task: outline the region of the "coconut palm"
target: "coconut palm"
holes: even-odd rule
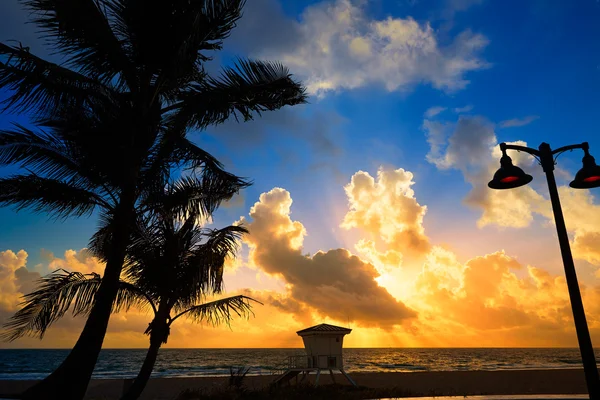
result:
[[[166,319],[159,317],[159,310],[164,313],[164,307],[142,289],[127,281],[121,279],[116,300],[113,306],[113,313],[129,310],[132,306],[138,309],[151,308],[154,313],[154,318],[144,333],[150,335],[150,346],[138,376],[128,390],[123,399],[135,399],[139,397],[149,379],[161,345],[167,342],[172,323],[181,316],[189,318],[196,322],[205,322],[214,326],[224,323],[228,324],[234,316],[248,316],[251,312],[251,302],[257,300],[241,295],[224,298],[194,305],[173,315],[167,315]],[[87,315],[101,282],[101,276],[96,273],[84,274],[77,272],[71,272],[61,269],[41,278],[37,290],[25,296],[25,307],[7,324],[19,329],[10,331],[10,339],[14,340],[24,335],[37,332],[37,336],[42,337],[50,325],[65,314],[73,304],[73,315]]]
[[[217,77],[208,76],[203,66],[222,45],[241,16],[244,0],[163,0],[156,2],[137,0],[21,0],[45,39],[62,58],[63,63],[58,65],[36,56],[27,47],[0,44],[0,89],[8,90],[3,110],[31,115],[33,127],[17,125],[9,131],[0,132],[0,165],[17,164],[26,172],[0,180],[0,204],[46,212],[57,217],[81,216],[99,212],[101,227],[115,235],[105,256],[106,268],[92,308],[80,338],[63,364],[47,378],[27,391],[22,397],[34,399],[56,398],[81,399],[85,392],[103,341],[114,300],[140,197],[154,179],[163,179],[180,166],[201,169],[212,177],[215,187],[224,186],[231,193],[248,184],[245,180],[225,172],[215,159],[186,139],[186,132],[223,122],[233,115],[248,120],[256,113],[305,102],[304,88],[292,79],[286,68],[280,64],[249,60],[239,60]],[[210,214],[210,207],[199,211]]]
[[[181,222],[176,213],[163,211],[156,215],[142,218],[147,225],[135,230],[133,243],[129,248],[122,279],[120,280],[112,312],[128,311],[131,307],[153,310],[153,319],[144,333],[150,335],[150,347],[138,375],[122,399],[137,399],[142,392],[151,374],[161,345],[167,342],[172,323],[181,317],[186,317],[198,322],[205,321],[213,325],[230,322],[233,316],[248,316],[251,312],[251,298],[242,295],[201,303],[208,296],[221,293],[223,286],[223,269],[226,258],[234,256],[239,238],[248,231],[240,226],[231,226],[217,230],[202,229],[197,223],[198,217],[192,213]],[[5,339],[14,340],[24,335],[38,336],[42,338],[49,326],[64,315],[73,306],[73,315],[89,315],[102,281],[100,275],[59,270],[41,279],[38,290],[25,296],[23,306],[6,324]],[[102,251],[102,241],[111,239],[103,236],[94,242],[96,251]],[[172,205],[175,201],[165,200],[163,204]],[[173,192],[168,192],[169,198],[174,199]]]

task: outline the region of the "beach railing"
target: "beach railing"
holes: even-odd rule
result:
[[[342,354],[333,354],[329,355],[325,355],[311,356],[304,355],[288,356],[288,369],[308,369],[315,368],[329,369],[333,368],[337,369],[343,367],[342,362]]]

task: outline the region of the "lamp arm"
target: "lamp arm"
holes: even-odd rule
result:
[[[559,148],[552,151],[552,155],[557,154],[563,153],[563,152],[576,149],[581,149],[585,150],[589,149],[589,146],[587,142],[583,142],[585,143],[580,144],[564,146]]]
[[[540,151],[535,149],[523,146],[510,144],[507,144],[503,142],[504,143],[500,143],[500,147],[503,152],[506,150],[513,150],[522,151],[537,157],[541,156],[540,155]]]

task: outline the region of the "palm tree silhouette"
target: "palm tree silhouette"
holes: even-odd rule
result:
[[[181,200],[180,192],[175,185],[160,195],[160,209],[139,217],[140,225],[133,232],[122,276],[118,284],[118,289],[112,312],[128,311],[132,307],[144,310],[150,308],[153,313],[153,319],[144,333],[150,335],[150,347],[137,377],[124,395],[123,400],[137,399],[141,394],[151,374],[161,345],[167,342],[172,323],[180,317],[186,317],[198,322],[205,321],[215,326],[224,322],[228,324],[234,315],[247,316],[251,314],[251,302],[261,303],[249,297],[240,295],[202,303],[208,296],[222,293],[224,264],[227,257],[234,257],[241,235],[248,232],[243,226],[232,226],[213,230],[201,228],[198,224],[198,215],[192,212],[184,220],[180,217],[182,212],[189,212],[178,207]],[[102,282],[101,276],[97,273],[85,274],[60,269],[42,278],[36,291],[26,295],[22,307],[5,325],[7,329],[2,335],[4,339],[11,341],[26,335],[43,337],[48,328],[66,313],[72,305],[74,315],[89,315]],[[94,252],[103,251],[110,236],[98,236],[94,242]],[[196,193],[204,192],[201,185],[197,185]]]
[[[83,331],[70,354],[57,370],[22,394],[25,399],[79,399],[83,398],[103,341],[113,305],[140,198],[155,181],[163,182],[175,170],[185,167],[204,171],[216,187],[229,187],[231,194],[250,183],[225,171],[218,161],[186,139],[187,131],[225,122],[232,115],[248,120],[255,114],[306,102],[305,91],[282,64],[238,59],[233,67],[225,67],[220,77],[210,77],[202,67],[221,46],[241,16],[245,0],[162,1],[149,3],[142,0],[22,0],[49,43],[65,62],[59,66],[32,54],[27,47],[0,44],[0,89],[9,89],[3,111],[29,113],[36,130],[16,124],[12,130],[0,132],[0,165],[17,164],[27,172],[0,180],[0,204],[43,211],[60,218],[88,215],[99,211],[102,233],[111,236],[110,247],[105,250],[106,267]],[[210,214],[216,205],[212,204],[197,212]]]

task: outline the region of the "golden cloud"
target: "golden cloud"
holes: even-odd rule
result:
[[[40,277],[36,272],[30,272],[25,268],[28,255],[25,250],[21,250],[16,253],[10,250],[0,251],[0,312],[5,311],[15,311],[22,295],[29,292],[32,287],[32,282]]]
[[[53,271],[59,269],[64,269],[73,272],[79,272],[84,274],[95,273],[102,274],[105,267],[104,263],[100,262],[97,257],[93,256],[91,252],[86,247],[78,251],[70,249],[65,251],[64,258],[56,258],[53,253],[49,252],[44,256],[49,259],[48,270]]]
[[[345,216],[341,226],[346,229],[356,228],[362,233],[367,235],[368,240],[361,240],[357,245],[358,250],[383,271],[388,267],[394,267],[400,264],[404,256],[421,256],[429,251],[430,245],[429,240],[425,235],[423,225],[423,219],[428,207],[418,204],[411,187],[414,183],[412,173],[401,168],[396,170],[392,169],[380,168],[377,173],[377,181],[368,172],[360,171],[353,175],[350,182],[344,187],[349,203],[349,210]],[[377,249],[383,247],[383,251]]]
[[[250,248],[250,261],[270,274],[281,276],[288,284],[288,297],[313,309],[319,315],[341,321],[351,319],[362,326],[376,326],[388,329],[416,316],[415,312],[393,297],[374,280],[380,275],[373,265],[365,262],[345,249],[336,249],[325,252],[320,251],[312,256],[302,255],[302,246],[306,231],[301,223],[290,218],[292,200],[289,192],[280,188],[276,188],[266,193],[261,194],[259,201],[250,210],[251,223],[242,218],[251,233],[243,239]],[[302,306],[294,305],[297,312],[302,312]]]

